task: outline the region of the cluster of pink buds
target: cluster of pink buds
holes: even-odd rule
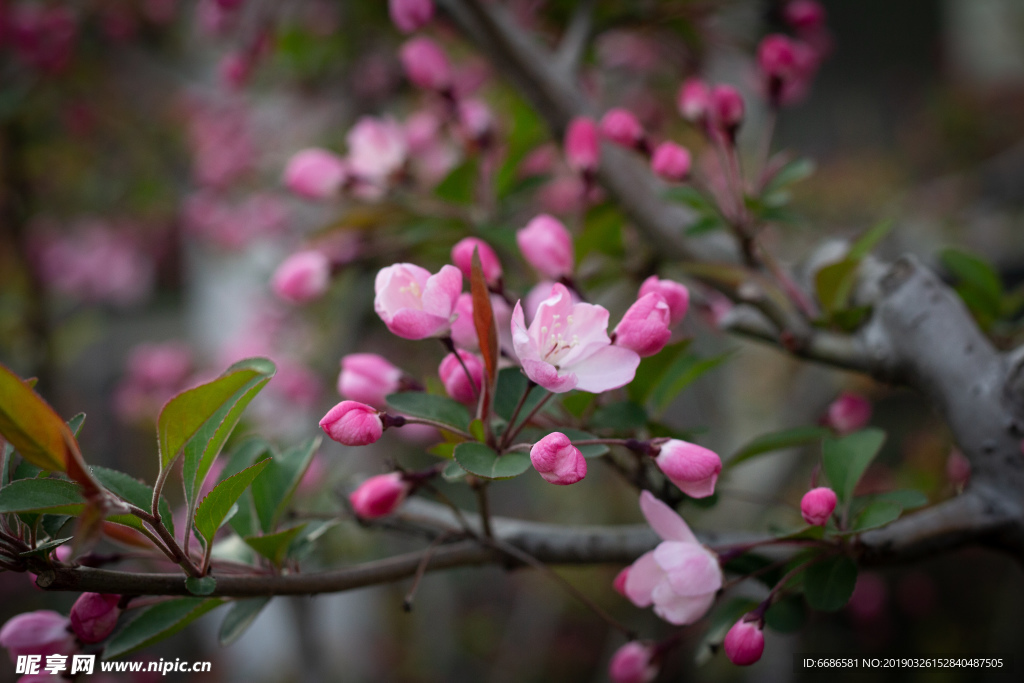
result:
[[[729,85],[710,86],[699,78],[689,78],[682,84],[677,100],[678,109],[682,118],[698,126],[709,135],[716,139],[721,139],[731,144],[735,142],[736,134],[744,118],[745,106],[743,98],[735,88]]]
[[[608,111],[602,119],[600,125],[601,134],[609,141],[628,149],[633,149],[649,157],[651,169],[656,175],[669,182],[679,182],[685,180],[689,174],[692,162],[690,152],[684,147],[671,141],[665,141],[654,146],[637,118],[632,112],[622,108],[616,108]]]
[[[69,618],[48,609],[20,614],[7,621],[0,630],[0,646],[6,648],[13,663],[21,656],[32,655],[46,656],[55,655],[69,656],[80,651],[81,645],[101,642],[111,635],[116,626],[121,611],[120,607],[121,595],[83,593],[72,606]]]

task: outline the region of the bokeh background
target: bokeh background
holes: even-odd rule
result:
[[[6,0],[0,10],[0,360],[22,375],[39,377],[38,389],[63,415],[88,414],[81,440],[87,460],[152,480],[157,468],[154,418],[166,397],[250,354],[269,355],[280,372],[250,409],[238,436],[255,431],[285,444],[316,433],[318,418],[339,399],[335,386],[341,355],[362,350],[383,353],[424,379],[434,376],[443,351],[391,337],[371,310],[373,274],[383,265],[406,259],[436,270],[473,218],[469,208],[436,189],[466,151],[453,147],[422,154],[413,186],[374,201],[311,203],[288,194],[280,179],[290,155],[312,145],[342,150],[346,133],[361,116],[388,114],[403,122],[424,103],[404,79],[396,54],[401,41],[382,0],[92,0],[80,2]],[[827,239],[853,236],[885,217],[898,223],[882,255],[910,252],[935,265],[941,248],[957,244],[993,262],[1010,297],[1024,277],[1024,5],[1015,0],[825,1],[834,47],[806,100],[781,116],[775,144],[815,160],[816,173],[793,187],[792,220],[768,238],[786,261],[798,261]],[[145,656],[213,660],[213,672],[195,681],[601,681],[619,638],[536,573],[488,568],[435,574],[424,579],[411,614],[400,609],[407,583],[332,596],[275,600],[240,641],[225,650],[216,645],[216,612]],[[702,629],[695,628],[658,680],[818,680],[793,669],[793,652],[862,656],[1016,653],[1022,669],[1024,577],[1018,564],[990,552],[969,549],[909,566],[864,571],[850,606],[835,615],[794,613],[790,633],[770,633],[764,659],[750,670],[736,669],[720,656],[698,666]],[[945,473],[952,442],[942,422],[911,393],[794,361],[777,352],[719,334],[697,306],[684,325],[703,354],[736,353],[675,400],[662,419],[724,454],[766,430],[816,422],[841,389],[859,391],[875,401],[873,424],[889,431],[889,441],[867,485],[920,487],[934,501],[956,494]],[[751,54],[761,35],[782,28],[775,2],[599,0],[594,47],[587,54],[586,84],[603,107],[630,106],[653,132],[697,143],[673,109],[681,78],[698,72],[750,94],[740,145],[753,158],[765,113],[756,98]],[[815,455],[794,451],[739,468],[723,483],[716,508],[683,510],[695,528],[760,530],[793,522]],[[596,468],[586,484],[553,494],[539,478],[523,477],[495,491],[495,513],[569,523],[639,522],[634,496],[608,472]],[[328,442],[318,455],[299,504],[306,511],[329,512],[354,477],[383,471],[386,458],[429,463],[422,444],[390,433],[374,447],[356,450]],[[541,122],[443,20],[431,32],[451,49],[463,83],[495,111],[498,134],[534,148],[550,140]],[[565,211],[566,180],[555,173],[511,193],[486,227],[522,292],[528,285],[511,236],[540,210]],[[275,298],[269,276],[287,255],[314,239],[333,248],[339,267],[326,297],[303,307]],[[311,568],[355,562],[421,546],[415,540],[367,532],[348,520],[329,531]],[[641,259],[621,225],[607,242],[583,251],[596,300],[621,313],[634,286],[615,282],[616,265]],[[609,588],[619,566],[563,572],[602,606],[648,635],[668,632],[651,613],[635,609]],[[43,594],[26,575],[0,573],[0,621],[32,608],[68,609],[75,596]],[[500,0],[545,41],[560,34],[574,1]],[[977,672],[889,671],[858,680],[942,681],[999,680]],[[1011,310],[1006,320],[986,323],[1004,346],[1016,341]],[[0,681],[15,681],[13,665],[2,659]]]

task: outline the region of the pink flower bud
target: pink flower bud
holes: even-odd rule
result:
[[[105,639],[113,632],[121,611],[118,606],[121,596],[113,594],[83,593],[76,601],[72,607],[70,614],[70,621],[72,628],[79,639],[85,643],[98,643]]]
[[[345,182],[347,174],[346,166],[344,160],[328,151],[317,148],[309,148],[301,151],[292,156],[287,165],[284,174],[284,182],[288,189],[296,194],[311,199],[325,199],[336,195]]]
[[[471,271],[472,257],[475,249],[479,250],[479,256],[484,277],[487,283],[495,286],[502,277],[502,269],[501,264],[494,250],[483,240],[473,237],[466,237],[454,245],[451,252],[451,260],[462,272],[467,279],[471,279]]]
[[[338,392],[343,398],[367,404],[381,409],[386,406],[386,396],[400,390],[400,382],[403,372],[380,355],[369,353],[348,354],[341,359],[341,372],[338,379]]]
[[[433,19],[434,7],[432,0],[389,0],[389,14],[396,27],[403,33],[411,33],[423,27]]]
[[[661,351],[671,337],[670,325],[670,308],[659,293],[650,293],[641,297],[630,307],[614,330],[615,344],[633,350],[641,357],[648,357]]]
[[[670,310],[670,326],[675,326],[685,317],[689,304],[689,293],[687,288],[680,283],[666,279],[660,279],[656,276],[652,275],[643,282],[639,290],[638,298],[650,293],[656,293],[662,295]]]
[[[455,313],[454,309],[462,288],[462,275],[458,268],[448,265],[443,266],[437,274],[432,275],[425,269],[413,264],[399,263],[382,269],[376,276],[374,308],[391,332],[403,338],[415,340],[442,336],[448,333]]]
[[[240,89],[248,80],[252,72],[252,62],[246,55],[238,53],[230,53],[222,58],[218,65],[218,71],[221,81],[232,89]]]
[[[969,460],[957,449],[952,449],[948,457],[946,464],[946,471],[949,481],[957,487],[963,487],[967,485],[970,479],[971,473],[971,466]]]
[[[406,74],[410,81],[418,87],[429,90],[444,91],[450,89],[452,82],[452,71],[446,55],[440,46],[431,39],[424,37],[417,37],[406,42],[400,49],[400,59]]]
[[[761,658],[764,648],[764,636],[758,621],[745,621],[741,618],[728,632],[724,641],[724,648],[727,656],[733,664],[740,666],[748,666],[753,664]]]
[[[708,114],[711,100],[710,89],[704,81],[698,78],[688,78],[682,85],[677,100],[677,107],[683,119],[695,123],[705,119]]]
[[[582,480],[586,476],[587,470],[586,461],[581,452],[573,445],[567,436],[559,432],[553,432],[536,442],[531,449],[530,456],[532,465],[546,481],[558,485],[570,485]]]
[[[805,95],[818,65],[818,58],[813,49],[804,43],[794,41],[785,35],[776,34],[765,37],[758,48],[758,64],[765,81],[766,95],[773,106],[795,102]]]
[[[367,445],[375,442],[381,438],[384,427],[380,412],[368,405],[354,401],[347,400],[339,403],[330,410],[321,420],[319,424],[323,431],[332,439],[347,446],[358,446]]]
[[[704,498],[712,495],[722,466],[721,458],[712,451],[698,445],[680,440],[670,440],[660,446],[660,451],[656,458],[656,463],[669,480],[689,496],[695,498]]]
[[[438,371],[441,380],[449,396],[462,403],[469,404],[475,404],[482,385],[484,369],[482,360],[477,355],[458,349],[458,357],[453,353],[448,354],[441,362]],[[466,369],[470,374],[467,378]],[[461,365],[465,364],[465,371]],[[462,364],[458,361],[462,358]]]
[[[613,589],[621,595],[628,598],[628,595],[626,591],[626,583],[628,579],[630,568],[628,565],[618,573],[613,581]]]
[[[872,404],[864,397],[855,393],[843,392],[828,408],[825,423],[840,434],[847,434],[858,430],[864,427],[869,423],[872,412]]]
[[[669,140],[660,144],[653,153],[651,161],[651,168],[654,173],[663,179],[672,182],[682,181],[688,175],[691,165],[691,156],[687,149]]]
[[[658,668],[651,663],[653,652],[651,647],[636,641],[632,641],[620,647],[613,656],[609,665],[609,677],[613,683],[649,683],[657,676]]]
[[[484,143],[494,130],[494,117],[489,107],[482,101],[475,99],[464,99],[459,102],[457,108],[458,123],[463,134],[469,139],[478,143]]]
[[[571,235],[561,222],[549,214],[541,214],[534,218],[522,229],[517,232],[516,238],[519,249],[528,263],[544,277],[556,280],[572,274],[574,265],[574,249]]]
[[[711,118],[717,128],[726,133],[730,138],[734,137],[736,131],[744,117],[745,107],[743,98],[736,89],[728,85],[720,85],[713,88],[710,93],[710,110]]]
[[[808,524],[816,526],[824,526],[837,506],[837,494],[829,487],[818,487],[806,492],[801,501],[801,513],[803,518]]]
[[[789,37],[781,34],[773,34],[765,37],[759,45],[757,55],[757,62],[760,69],[767,77],[785,79],[790,77],[795,69],[796,53],[793,42]]]
[[[11,659],[14,663],[19,655],[48,655],[57,654],[70,655],[78,650],[73,635],[69,629],[70,623],[67,618],[53,611],[41,610],[17,615],[8,620],[0,630],[0,645],[8,650]]]
[[[374,519],[391,514],[402,503],[409,493],[411,487],[409,483],[404,481],[400,473],[395,472],[371,477],[364,482],[350,495],[349,499],[355,514],[364,519]]]
[[[787,23],[795,29],[802,31],[811,31],[823,28],[825,21],[825,11],[822,5],[814,0],[794,0],[786,5],[784,12],[784,17]]]
[[[566,131],[564,145],[567,163],[576,172],[586,174],[595,172],[598,166],[600,151],[597,125],[590,118],[578,117],[571,121]]]
[[[293,253],[277,268],[272,278],[272,289],[279,298],[294,303],[304,303],[322,296],[328,289],[330,282],[330,263],[325,255],[315,249]]]
[[[600,130],[605,138],[619,145],[629,148],[636,148],[644,138],[645,134],[641,125],[633,113],[623,108],[615,108],[607,112],[600,121]]]

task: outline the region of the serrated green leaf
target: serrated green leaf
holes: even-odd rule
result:
[[[483,444],[472,442],[468,442],[457,445],[454,452],[454,459],[468,472],[487,479],[507,479],[520,475],[530,468],[531,462],[528,454],[517,452],[507,453],[501,456],[492,449]]]
[[[388,405],[402,414],[431,420],[454,427],[462,431],[468,431],[470,420],[470,415],[467,407],[451,398],[428,394],[424,392],[404,392],[390,395],[386,398]]]
[[[107,661],[138,651],[175,634],[203,615],[222,604],[225,600],[218,598],[204,598],[186,597],[163,602],[141,610],[136,617],[124,625],[113,635],[104,648],[103,659]]]
[[[5,366],[0,363],[0,435],[15,448],[24,459],[45,470],[64,473],[70,455],[66,438],[73,438],[67,425],[47,403],[24,381]]]
[[[67,537],[65,538],[53,539],[37,544],[35,548],[18,554],[23,557],[34,556],[42,556],[46,555],[51,551],[69,541],[72,540],[72,537]]]
[[[442,476],[446,481],[451,482],[457,481],[465,478],[468,473],[458,462],[453,459],[452,462],[448,463],[442,473]]]
[[[242,442],[233,452],[220,476],[220,482],[251,466],[258,460],[277,457],[276,452],[266,440],[260,437],[250,437]],[[237,502],[237,512],[229,518],[228,522],[234,531],[241,537],[255,535],[259,533],[261,529],[255,510],[251,489],[244,492]]]
[[[848,557],[840,556],[827,559],[811,566],[806,570],[804,578],[804,592],[808,602],[814,610],[829,612],[838,610],[847,604],[853,592],[856,582],[858,571],[856,563]]]
[[[823,466],[825,474],[831,486],[836,493],[841,504],[852,499],[854,490],[865,471],[880,450],[886,438],[885,432],[878,429],[870,428],[842,437],[827,437],[824,442],[823,451]]]
[[[215,591],[217,582],[215,577],[211,576],[205,576],[201,577],[190,577],[186,578],[185,583],[186,589],[194,595],[201,596],[209,595]]]
[[[825,427],[809,426],[803,426],[766,434],[755,438],[736,451],[726,462],[726,467],[732,467],[745,461],[763,454],[813,443],[831,434],[831,430]]]
[[[253,501],[262,532],[267,533],[273,531],[290,503],[293,495],[308,468],[321,441],[321,437],[316,437],[287,450],[271,460],[261,476],[253,482],[251,489]]]
[[[607,445],[603,444],[595,444],[591,445],[576,446],[581,453],[586,458],[598,457],[608,453],[609,449]],[[593,440],[599,438],[594,435],[584,431],[570,428],[561,428],[553,431],[559,431],[567,436],[570,440],[574,442],[586,440]]]
[[[77,439],[86,418],[86,414],[83,412],[77,414],[68,420],[66,424]]]
[[[212,542],[214,536],[227,517],[228,513],[242,495],[272,460],[268,459],[261,461],[242,471],[222,481],[202,500],[197,509],[195,517],[195,526],[197,531],[205,540],[208,544]]]
[[[270,602],[271,598],[266,597],[235,600],[221,623],[218,639],[221,646],[225,647],[233,643],[250,627],[266,605]]]
[[[44,512],[50,514],[66,514],[75,515],[81,512],[84,504],[79,486],[70,481],[46,478],[34,478],[13,481],[7,486],[0,490],[0,513]]]
[[[151,511],[153,493],[153,488],[126,473],[104,467],[94,466],[90,468],[94,477],[107,489],[120,498],[146,511]],[[169,505],[165,499],[161,497],[159,508],[161,519],[173,536],[174,533],[173,516]]]
[[[453,458],[454,453],[454,449],[457,444],[454,442],[442,442],[427,449],[427,452],[440,458],[449,459]]]
[[[270,534],[246,537],[242,540],[258,553],[269,560],[276,566],[280,566],[286,557],[289,547],[292,542],[306,526],[305,522],[303,524]]]

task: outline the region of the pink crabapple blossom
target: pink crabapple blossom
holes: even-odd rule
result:
[[[527,329],[521,302],[517,302],[512,318],[513,347],[526,375],[534,382],[555,393],[561,393],[576,389],[596,394],[623,386],[633,380],[640,358],[633,350],[611,345],[607,332],[608,311],[600,306],[584,303],[573,304],[571,293],[564,285],[556,284],[552,288],[550,297],[539,305],[537,314]]]
[[[961,488],[965,486],[969,483],[971,475],[971,466],[970,462],[963,454],[960,450],[954,448],[950,452],[946,462],[946,474],[949,481],[956,487]]]
[[[69,619],[72,628],[77,637],[84,643],[98,643],[107,638],[114,630],[121,611],[118,607],[121,595],[93,593],[87,592],[81,595],[72,606]]]
[[[585,478],[587,471],[586,461],[579,449],[574,446],[566,435],[559,432],[554,432],[547,435],[535,443],[531,449],[530,456],[532,465],[543,478],[550,483],[558,485],[570,485],[578,482]]]
[[[517,244],[526,261],[544,277],[555,280],[571,275],[574,267],[574,249],[571,235],[562,222],[548,214],[541,214],[529,221],[526,226],[518,231],[516,235]]]
[[[663,541],[654,549],[644,554],[629,568],[625,588],[627,596],[638,608],[652,606],[658,616],[673,624],[682,625],[695,623],[711,608],[718,590],[722,587],[723,575],[717,556],[700,544],[683,519],[667,505],[645,490],[640,495],[640,507],[649,524]]]
[[[283,177],[285,186],[294,193],[308,199],[321,200],[336,196],[346,181],[347,169],[345,161],[340,157],[326,150],[318,148],[308,148],[298,152],[291,157],[285,169]]]
[[[681,322],[688,310],[690,297],[688,289],[680,283],[667,279],[661,279],[653,274],[642,283],[638,294],[638,298],[651,293],[656,293],[661,295],[670,309],[670,320],[669,325],[673,327]]]
[[[433,0],[389,0],[389,14],[392,21],[399,30],[404,33],[411,33],[424,27],[432,20],[434,13]]]
[[[365,519],[374,519],[391,514],[404,501],[411,489],[411,484],[403,479],[401,473],[396,472],[374,476],[366,480],[348,497],[356,516]]]
[[[802,31],[810,31],[823,29],[826,17],[824,7],[815,0],[794,0],[786,4],[783,13],[786,22],[795,29]]]
[[[609,664],[609,678],[614,683],[649,683],[655,679],[658,673],[658,667],[651,663],[654,652],[652,647],[636,641],[631,641],[618,649],[612,657]]]
[[[468,280],[471,276],[474,250],[478,250],[484,278],[489,285],[495,286],[502,277],[502,267],[499,259],[491,246],[481,239],[474,237],[465,237],[452,247],[451,254],[452,261]]]
[[[339,375],[337,388],[340,395],[344,398],[382,409],[386,406],[386,396],[400,390],[403,372],[382,356],[371,353],[357,353],[344,356],[341,360],[341,371]]]
[[[721,459],[716,453],[699,445],[680,440],[673,439],[661,444],[656,459],[656,464],[669,480],[691,498],[704,498],[713,495],[715,486],[722,467]]]
[[[710,105],[709,110],[713,124],[727,136],[730,140],[734,139],[736,131],[743,120],[745,112],[744,100],[738,91],[730,85],[718,85],[710,90]]]
[[[585,175],[594,173],[598,168],[600,153],[598,128],[593,120],[583,117],[579,117],[572,120],[567,128],[564,143],[566,160],[570,168],[577,172]]]
[[[829,487],[816,487],[803,495],[800,506],[802,518],[810,525],[817,526],[824,526],[836,508],[837,502],[837,494]]]
[[[482,360],[474,354],[459,349],[454,353],[450,353],[444,357],[439,366],[438,373],[448,395],[457,401],[466,404],[475,404],[481,388],[484,374],[484,368]]]
[[[759,620],[749,621],[742,617],[730,628],[723,642],[725,652],[730,661],[737,666],[748,666],[754,664],[761,658],[764,648],[764,637],[761,625]]]
[[[866,398],[858,394],[850,392],[844,392],[828,406],[825,423],[840,434],[848,434],[863,428],[870,422],[872,411],[872,405]]]
[[[670,141],[666,141],[657,146],[653,153],[651,160],[651,168],[654,173],[664,180],[672,182],[678,182],[684,180],[689,173],[691,165],[691,156],[687,149]]]
[[[456,346],[473,351],[479,350],[479,342],[473,318],[473,309],[472,294],[464,293],[459,296],[455,306],[456,317],[451,326],[451,337]],[[499,345],[502,349],[511,352],[512,347],[510,327],[512,311],[505,299],[498,294],[491,294],[490,299],[496,325],[498,329]]]
[[[322,252],[315,250],[305,250],[293,254],[283,261],[273,275],[271,283],[274,293],[281,299],[294,303],[306,303],[322,296],[329,288],[331,266],[328,258]]]
[[[69,655],[79,650],[71,631],[69,618],[48,609],[18,614],[7,621],[0,630],[0,645],[8,650],[12,663],[21,655]]]
[[[333,440],[348,446],[361,446],[374,443],[381,438],[384,426],[380,411],[368,405],[354,401],[346,400],[335,405],[321,420],[318,426]]]
[[[414,340],[443,336],[449,333],[455,313],[455,307],[462,289],[462,275],[458,268],[447,264],[433,275],[423,268],[414,264],[400,263],[384,268],[376,275],[374,309],[392,333],[403,338]]]
[[[692,123],[699,123],[707,118],[711,104],[711,94],[710,89],[704,81],[698,78],[689,78],[682,84],[677,99],[677,107],[680,114],[683,119]]]
[[[605,138],[616,144],[629,148],[635,148],[644,140],[645,134],[642,126],[633,113],[623,108],[614,108],[605,113],[600,122],[600,131]]]
[[[401,169],[407,160],[408,150],[404,132],[400,125],[390,118],[376,118],[364,116],[348,132],[346,138],[348,146],[348,168],[358,177],[373,184],[381,185],[392,175]]]
[[[618,573],[613,581],[613,589],[622,596],[628,598],[625,587],[629,572],[629,567],[627,566]]]
[[[664,348],[671,336],[670,323],[670,308],[659,293],[650,293],[640,297],[626,312],[614,331],[615,345],[633,350],[642,358],[656,354]]]
[[[399,54],[406,75],[413,84],[419,88],[441,92],[450,90],[452,83],[452,69],[447,57],[441,47],[431,39],[420,36],[407,41],[401,48]]]

